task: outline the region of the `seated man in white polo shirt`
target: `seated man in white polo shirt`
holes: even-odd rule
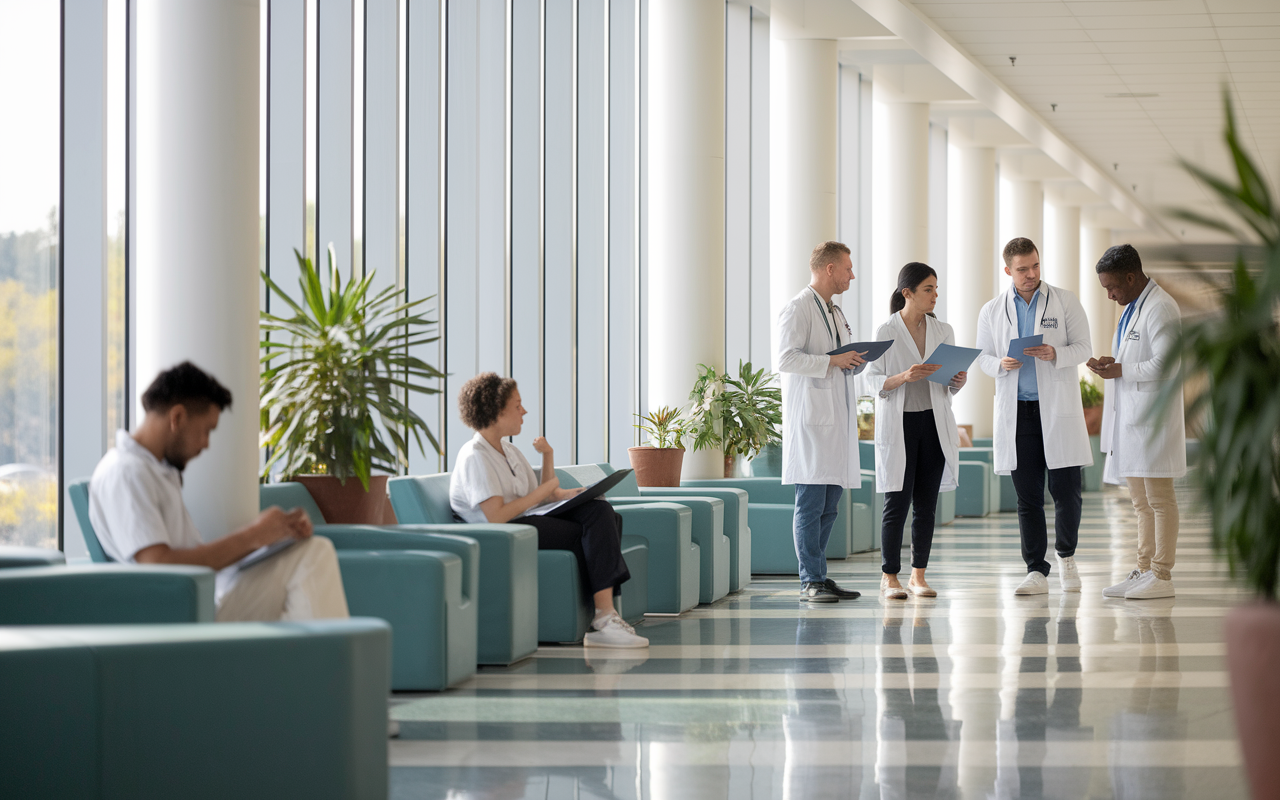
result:
[[[185,564],[204,566],[217,570],[217,621],[259,621],[349,617],[334,547],[327,538],[313,538],[310,520],[301,508],[286,512],[277,507],[265,510],[247,527],[206,544],[183,503],[181,474],[187,463],[205,449],[223,411],[231,405],[231,391],[188,361],[161,373],[142,395],[145,418],[133,434],[117,431],[117,445],[99,462],[90,482],[89,515],[106,556],[118,562]],[[292,537],[299,542],[245,569],[234,565],[257,549]]]

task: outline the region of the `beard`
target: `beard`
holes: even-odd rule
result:
[[[187,456],[181,452],[176,447],[172,447],[165,452],[165,461],[172,466],[177,469],[180,473],[184,471],[189,460]]]

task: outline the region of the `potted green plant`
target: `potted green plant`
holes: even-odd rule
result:
[[[408,394],[438,394],[438,390],[420,382],[443,377],[443,373],[410,354],[410,348],[438,340],[427,330],[436,323],[413,310],[432,298],[401,303],[402,290],[390,287],[371,295],[372,273],[343,282],[330,244],[327,289],[311,260],[297,253],[302,303],[296,302],[265,273],[261,276],[271,292],[293,312],[291,316],[261,313],[260,328],[263,332],[260,381],[261,445],[270,451],[261,476],[266,481],[276,471],[281,477],[303,482],[330,523],[382,523],[387,507],[386,477],[406,467],[410,438],[422,453],[424,437],[438,453],[440,446],[424,420],[408,406]]]
[[[1100,435],[1101,430],[1103,407],[1103,393],[1094,382],[1085,377],[1081,377],[1079,383],[1087,433],[1090,437]]]
[[[1182,371],[1171,365],[1169,392],[1181,391],[1184,382],[1207,382],[1208,390],[1193,396],[1186,409],[1189,419],[1203,414],[1198,481],[1211,516],[1213,547],[1227,558],[1233,576],[1241,573],[1260,601],[1236,608],[1227,615],[1224,627],[1228,666],[1244,760],[1254,797],[1272,796],[1280,781],[1280,762],[1275,757],[1276,742],[1280,741],[1280,686],[1275,677],[1280,658],[1280,606],[1275,602],[1280,573],[1280,392],[1275,391],[1280,369],[1280,331],[1276,319],[1280,301],[1280,213],[1264,178],[1238,140],[1230,98],[1224,92],[1227,123],[1225,137],[1235,169],[1234,180],[1221,179],[1183,161],[1183,165],[1230,210],[1234,224],[1188,211],[1177,212],[1179,218],[1230,234],[1244,246],[1261,242],[1261,247],[1241,247],[1226,287],[1200,270],[1207,291],[1218,295],[1221,311],[1184,325],[1181,341]]]
[[[685,419],[679,409],[664,406],[646,415],[636,415],[641,421],[636,427],[648,435],[649,446],[628,447],[628,455],[639,486],[679,487],[684,451],[682,439],[685,434]]]
[[[781,442],[781,391],[776,385],[776,375],[763,369],[753,371],[751,363],[740,361],[737,378],[704,364],[698,364],[699,375],[689,396],[691,401],[688,414],[694,451],[719,448],[724,456],[724,478],[734,477],[739,457],[753,458],[764,446]]]

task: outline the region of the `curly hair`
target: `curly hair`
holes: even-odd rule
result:
[[[1097,263],[1095,269],[1098,274],[1109,273],[1142,273],[1141,259],[1136,249],[1128,243],[1110,247],[1103,255]]]
[[[146,389],[140,399],[146,412],[167,413],[174,405],[183,405],[192,413],[204,413],[211,406],[216,405],[220,411],[226,410],[232,403],[232,393],[214,378],[189,361],[185,361],[160,373]]]
[[[517,387],[516,380],[509,378],[503,378],[492,372],[484,372],[465,382],[459,391],[457,404],[462,422],[474,430],[480,430],[493,424],[507,404]]]

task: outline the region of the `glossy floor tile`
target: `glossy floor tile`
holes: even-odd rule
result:
[[[1220,623],[1228,608],[1248,598],[1209,551],[1207,520],[1188,495],[1180,495],[1183,517],[1174,577],[1178,597],[1145,602],[1103,599],[1100,591],[1133,568],[1136,528],[1124,489],[1087,494],[1077,557],[1085,591],[1064,595],[1051,575],[1049,595],[1016,598],[1012,592],[1023,576],[1015,514],[958,520],[936,531],[928,578],[940,596],[933,600],[884,601],[878,598],[879,553],[862,554],[830,564],[833,578],[871,595],[821,608],[799,603],[795,579],[759,578],[744,591],[677,617],[649,618],[639,629],[653,644],[647,651],[599,652],[552,646],[509,668],[484,668],[468,684],[439,695],[398,695],[391,704],[402,733],[391,745],[392,798],[614,798],[636,800],[775,798],[1243,798],[1247,795],[1228,694]]]

